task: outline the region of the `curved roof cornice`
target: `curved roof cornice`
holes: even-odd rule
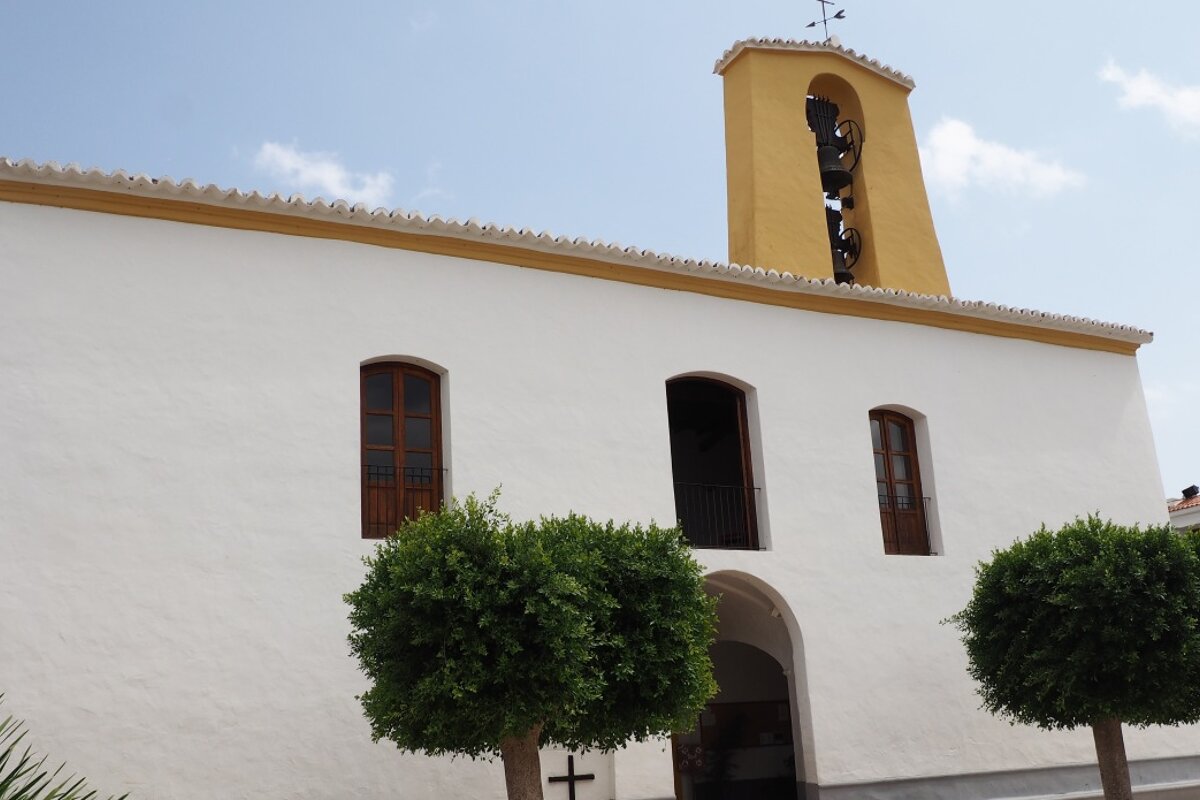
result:
[[[865,68],[910,90],[916,87],[912,77],[874,59],[869,58],[839,44],[815,42],[804,40],[773,38],[750,38],[736,41],[714,65],[714,73],[721,75],[740,54],[749,49],[831,53],[840,56],[857,65]]]
[[[370,209],[364,204],[352,205],[343,200],[306,199],[301,195],[262,194],[199,184],[193,181],[84,168],[0,157],[0,200],[169,218],[173,216],[119,208],[120,196],[197,204],[222,211],[222,219],[197,218],[184,221],[256,229],[256,224],[230,225],[231,212],[251,212],[310,220],[327,232],[331,223],[349,230],[364,229],[479,244],[494,254],[497,246],[514,254],[499,260],[521,266],[520,252],[533,251],[559,257],[633,268],[629,276],[649,271],[721,281],[753,289],[812,298],[806,306],[837,313],[829,302],[841,299],[901,308],[885,317],[922,323],[921,311],[979,321],[973,325],[942,325],[1008,335],[988,327],[994,322],[1124,343],[1133,347],[1152,341],[1152,332],[1131,326],[990,303],[853,284],[836,284],[832,278],[813,279],[770,268],[685,258],[620,244],[501,226],[472,219],[465,222],[400,210]],[[65,197],[73,189],[117,197],[107,208]],[[802,307],[797,299],[776,304]],[[631,282],[655,285],[656,281],[635,279]],[[732,290],[724,296],[739,296]]]

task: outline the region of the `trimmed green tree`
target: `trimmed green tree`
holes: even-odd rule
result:
[[[702,573],[676,529],[598,523],[577,515],[516,524],[497,512],[495,494],[485,502],[472,497],[409,522],[365,559],[368,569],[362,586],[344,597],[351,607],[351,649],[373,685],[359,697],[376,741],[387,738],[404,751],[502,758],[509,800],[540,800],[542,793],[538,747],[554,744],[571,749],[614,749],[628,742],[690,728],[716,688],[708,652],[715,630],[715,601],[704,593]]]
[[[1044,527],[1030,537],[994,554],[990,562],[978,565],[973,595],[967,607],[949,620],[961,630],[969,658],[969,673],[978,681],[984,708],[1015,723],[1033,724],[1045,729],[1071,729],[1087,725],[1092,729],[1105,797],[1109,800],[1130,800],[1132,793],[1121,728],[1123,722],[1137,727],[1191,723],[1200,720],[1200,563],[1195,542],[1164,526],[1145,528],[1119,526],[1093,515],[1052,532]]]

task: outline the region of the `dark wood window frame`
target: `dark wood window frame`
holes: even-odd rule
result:
[[[393,533],[404,519],[416,517],[421,510],[437,510],[443,503],[444,474],[442,450],[440,376],[431,370],[406,362],[379,362],[362,366],[360,370],[360,456],[363,538],[384,538]]]
[[[679,523],[685,527],[689,513],[686,508],[699,509],[700,516],[713,516],[713,521],[728,520],[739,530],[726,532],[715,537],[704,537],[697,539],[684,532],[694,546],[705,548],[758,550],[761,546],[757,518],[757,488],[754,484],[754,474],[745,391],[735,385],[719,379],[699,376],[683,376],[667,381],[668,396],[672,386],[689,383],[713,385],[729,393],[734,398],[740,457],[741,486],[703,486],[680,484],[676,475],[675,488],[676,510]],[[695,497],[696,493],[714,495],[710,497]]]
[[[876,479],[885,554],[930,555],[931,549],[926,506],[927,501],[922,492],[915,424],[911,418],[900,412],[880,409],[869,412]]]

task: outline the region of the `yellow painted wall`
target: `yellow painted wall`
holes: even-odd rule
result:
[[[854,173],[854,210],[845,212],[845,226],[859,228],[865,249],[853,271],[857,283],[938,295],[950,295],[949,285],[926,194],[907,98],[910,89],[834,51],[812,52],[750,47],[743,50],[724,70],[730,261],[786,271],[812,278],[832,277],[832,266],[814,138],[806,119],[805,97],[813,93],[828,97],[841,107],[840,119],[856,119],[864,130],[862,159]]]

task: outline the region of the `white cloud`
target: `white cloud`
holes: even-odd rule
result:
[[[427,164],[425,170],[425,181],[423,186],[413,197],[410,203],[411,207],[419,210],[425,201],[453,200],[454,195],[441,186],[440,175],[443,164],[439,161],[434,161]]]
[[[1084,184],[1085,178],[1083,174],[1041,156],[1033,151],[1016,149],[1004,144],[980,138],[968,123],[954,118],[943,118],[934,126],[920,152],[926,181],[934,187],[953,196],[972,186],[1011,193],[1026,192],[1038,196],[1049,196]]]
[[[1151,108],[1161,112],[1171,127],[1185,135],[1200,136],[1200,85],[1188,86],[1169,84],[1143,69],[1134,74],[1128,73],[1111,60],[1097,73],[1101,80],[1120,86],[1122,93],[1118,100],[1119,107],[1127,109]]]
[[[1196,405],[1200,402],[1200,381],[1187,379],[1175,379],[1169,384],[1159,381],[1149,380],[1144,383],[1144,394],[1151,419],[1155,429],[1165,433],[1180,426],[1185,420],[1193,418]]]
[[[410,29],[413,34],[424,34],[431,30],[438,23],[438,16],[435,10],[431,9],[424,9],[409,17],[409,23]]]
[[[1180,488],[1196,481],[1195,462],[1195,443],[1200,437],[1200,425],[1197,421],[1195,411],[1200,402],[1200,380],[1175,375],[1168,381],[1147,378],[1143,386],[1148,412],[1154,433],[1160,469],[1166,483],[1165,490],[1170,496],[1177,496]]]
[[[387,172],[365,173],[352,173],[341,164],[335,153],[304,152],[293,146],[264,141],[253,159],[255,167],[285,181],[291,189],[299,191],[312,191],[328,200],[341,199],[354,203],[363,203],[370,207],[387,206],[394,178]]]

